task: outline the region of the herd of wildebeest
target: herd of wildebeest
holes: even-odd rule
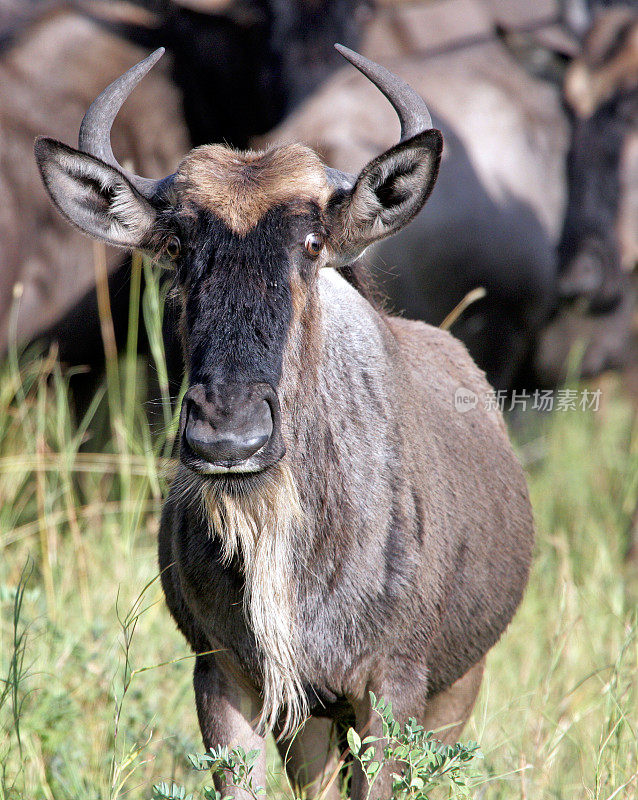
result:
[[[140,249],[166,268],[174,289],[165,324],[168,354],[181,353],[188,383],[179,414],[179,465],[163,508],[158,541],[161,579],[170,612],[195,653],[194,690],[204,745],[257,749],[255,781],[266,784],[266,734],[274,731],[291,779],[317,797],[324,777],[337,774],[346,745],[333,723],[353,725],[361,736],[383,734],[369,692],[392,702],[398,721],[413,717],[448,743],[456,740],[477,699],[486,654],[512,619],[527,581],[533,542],[532,514],[523,471],[513,452],[499,407],[477,402],[459,409],[452,398],[488,396],[490,390],[556,384],[564,378],[572,345],[583,340],[579,369],[590,376],[629,359],[635,301],[631,274],[637,254],[638,14],[632,5],[576,2],[537,4],[472,0],[366,3],[352,0],[195,0],[3,4],[1,142],[2,348],[39,338],[56,343],[63,362],[100,369],[102,346],[93,264],[98,257],[79,232],[118,247],[107,254],[115,339],[126,340],[131,266],[122,252]],[[393,779],[387,766],[369,791],[356,764],[350,789],[353,799],[390,797]],[[340,797],[336,781],[321,796]],[[480,286],[483,295],[458,308]]]
[[[56,213],[45,197],[32,156],[32,138],[41,131],[74,143],[81,115],[97,92],[154,46],[166,45],[169,56],[130,97],[114,129],[114,148],[121,160],[149,176],[168,174],[190,146],[219,141],[238,147],[291,140],[308,142],[333,167],[353,172],[394,140],[396,123],[382,96],[358,73],[341,64],[332,44],[338,41],[395,70],[425,98],[446,143],[436,191],[416,222],[397,236],[369,248],[362,261],[393,309],[438,325],[472,289],[483,287],[486,295],[469,306],[452,325],[494,387],[554,386],[564,378],[574,346],[580,342],[577,367],[589,377],[631,360],[635,301],[632,273],[638,254],[638,12],[634,2],[451,0],[414,2],[383,0],[139,0],[134,2],[27,0],[2,0],[0,7],[0,187],[0,353],[8,351],[14,284],[22,284],[16,331],[19,345],[38,339],[57,342],[62,363],[91,366],[99,374],[103,353],[94,282],[94,251]],[[118,345],[127,339],[129,262],[119,250],[108,251],[112,311]],[[175,362],[180,348],[166,342]]]

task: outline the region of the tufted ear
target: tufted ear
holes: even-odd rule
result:
[[[437,177],[443,144],[441,132],[435,129],[429,129],[394,146],[367,164],[358,176],[352,189],[346,194],[336,198],[334,208],[334,235],[345,256],[357,255],[370,243],[394,234],[411,221],[424,205],[432,190]]]
[[[139,247],[150,231],[155,218],[155,212],[149,201],[142,197],[126,178],[117,170],[92,156],[69,147],[58,141],[40,136],[34,146],[35,156],[45,186],[55,205],[67,219],[85,233],[113,245],[129,248]]]

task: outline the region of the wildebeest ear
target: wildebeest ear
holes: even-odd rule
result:
[[[358,176],[351,191],[336,202],[335,236],[345,254],[359,252],[373,241],[392,235],[405,226],[421,210],[432,190],[437,177],[443,143],[441,131],[429,129],[394,146],[367,164]]]
[[[72,223],[85,233],[114,245],[129,248],[138,247],[149,232],[155,218],[155,212],[149,202],[139,194],[119,171],[90,155],[78,151],[50,138],[38,137],[34,147],[36,160],[47,191],[60,212]]]

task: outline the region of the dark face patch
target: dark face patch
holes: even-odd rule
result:
[[[592,312],[606,311],[619,301],[623,279],[620,250],[617,231],[621,192],[621,159],[624,143],[638,115],[638,91],[629,95],[617,96],[597,109],[593,115],[586,119],[572,118],[572,136],[567,160],[568,200],[565,221],[559,245],[559,277],[561,294],[565,299],[587,298]]]
[[[271,213],[266,215],[255,228],[244,237],[239,237],[209,213],[200,211],[195,231],[178,277],[185,288],[185,333],[190,379],[192,383],[249,382],[265,382],[276,388],[281,374],[283,350],[291,316],[290,270],[285,247],[285,226],[280,215]]]
[[[196,209],[193,215],[164,222],[174,227],[182,243],[182,252],[176,264],[176,279],[183,297],[183,328],[185,355],[191,384],[209,385],[267,383],[276,391],[281,376],[285,345],[293,314],[293,282],[308,284],[315,272],[313,260],[308,257],[303,245],[308,232],[322,232],[319,208],[310,206],[302,213],[286,205],[269,210],[252,230],[242,236],[234,232],[208,210]]]

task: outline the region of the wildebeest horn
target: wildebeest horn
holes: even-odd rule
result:
[[[401,125],[401,142],[433,127],[430,114],[424,101],[417,92],[404,81],[385,68],[373,62],[359,54],[337,43],[335,47],[339,53],[368,78],[386,97],[392,105],[398,115]]]
[[[165,50],[162,46],[115,80],[95,99],[87,111],[80,126],[78,147],[80,151],[96,157],[123,173],[137,190],[148,199],[154,195],[161,181],[152,180],[128,172],[117,161],[112,150],[110,138],[111,127],[121,107],[136,86],[164,54]]]
[[[425,102],[416,91],[401,79],[382,66],[351,50],[339,44],[334,44],[337,51],[366,77],[386,96],[398,115],[401,127],[400,142],[404,141],[424,131],[432,128],[432,119]],[[338,188],[346,188],[354,184],[356,177],[331,168],[326,170],[329,181]]]

